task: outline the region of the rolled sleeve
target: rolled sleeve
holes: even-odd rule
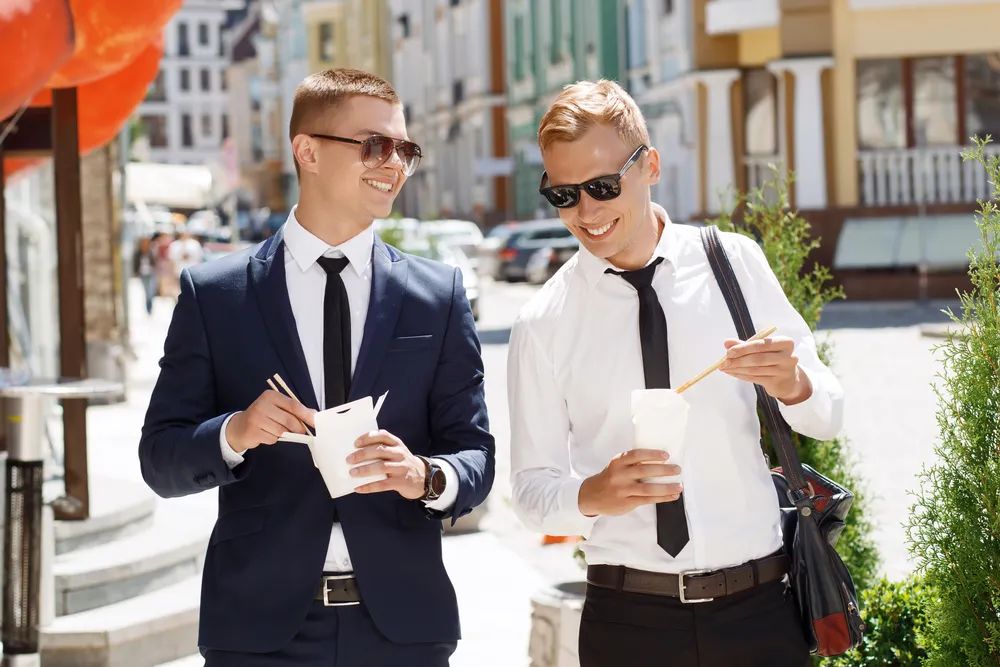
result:
[[[829,368],[820,360],[814,335],[804,320],[788,300],[760,247],[751,239],[740,236],[740,253],[746,277],[740,281],[747,296],[756,327],[771,325],[777,326],[777,335],[792,338],[800,368],[810,380],[812,392],[808,399],[794,405],[787,405],[778,400],[779,411],[793,430],[805,436],[821,440],[833,439],[841,433],[843,422],[843,392],[839,381]]]
[[[511,447],[511,476],[513,505],[518,516],[529,528],[546,534],[587,537],[597,519],[580,513],[578,498],[582,480],[572,473],[569,449],[570,426],[566,404],[556,382],[551,361],[547,357],[526,322],[519,320],[512,329],[508,358],[508,399],[510,403]]]
[[[232,418],[237,413],[234,413],[226,418],[222,425],[220,432],[220,443],[223,459],[230,470],[243,463],[244,459],[243,455],[233,450],[226,437],[226,430],[229,423]]]

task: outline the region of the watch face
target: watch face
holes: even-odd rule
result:
[[[443,470],[438,467],[433,467],[430,483],[431,489],[434,495],[439,496],[444,492],[446,484],[446,477]]]

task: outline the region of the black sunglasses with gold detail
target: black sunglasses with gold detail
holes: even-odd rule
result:
[[[594,199],[600,201],[607,201],[617,198],[621,193],[621,180],[630,167],[638,161],[643,151],[648,150],[647,145],[640,145],[622,167],[617,174],[613,174],[597,177],[580,184],[567,184],[544,187],[547,180],[547,173],[543,172],[539,192],[556,208],[571,208],[579,204],[581,190],[585,191]]]
[[[308,134],[309,137],[357,145],[361,146],[361,159],[363,164],[370,169],[378,168],[388,161],[395,150],[403,165],[403,171],[406,176],[411,175],[417,167],[422,156],[422,152],[420,146],[412,142],[379,135],[374,135],[362,140],[323,134]]]

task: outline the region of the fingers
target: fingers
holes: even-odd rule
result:
[[[762,352],[729,359],[724,362],[721,368],[725,371],[734,368],[765,367],[790,368],[798,364],[798,358],[788,350],[783,352]]]
[[[376,444],[367,446],[362,449],[356,451],[346,458],[349,464],[357,464],[369,461],[382,460],[394,462],[398,462],[404,460],[404,454],[399,448],[390,446],[383,444]]]
[[[653,502],[659,502],[663,499],[672,496],[674,500],[683,492],[683,485],[680,483],[673,483],[667,484],[652,482],[638,482],[630,495],[647,498],[660,499]]]
[[[292,414],[274,405],[270,405],[263,408],[263,414],[268,418],[282,426],[284,431],[296,433],[306,433],[305,428],[301,421]]]
[[[625,465],[631,465],[638,464],[645,461],[664,461],[668,459],[669,455],[666,451],[651,449],[634,449],[621,454],[618,460]]]
[[[399,447],[403,445],[402,441],[394,435],[384,430],[372,431],[358,438],[355,443],[355,447],[360,449],[378,444],[384,444],[393,447]]]
[[[635,470],[631,471],[636,475],[636,479],[641,479],[659,477],[675,476],[680,474],[682,468],[678,465],[668,464],[642,464],[641,468],[637,466]]]
[[[404,476],[407,471],[406,465],[400,462],[380,461],[358,466],[350,469],[350,475],[356,477],[366,477],[384,474],[390,477],[397,477]]]
[[[751,354],[755,354],[763,352],[777,352],[790,353],[794,348],[794,341],[787,337],[777,337],[771,337],[753,341],[745,342],[734,342],[732,338],[724,342],[727,349],[727,358],[734,359]]]

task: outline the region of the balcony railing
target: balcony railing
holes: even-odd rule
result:
[[[986,199],[992,194],[985,170],[975,162],[962,162],[960,146],[860,151],[858,156],[861,204],[874,207],[958,203],[973,203],[978,199]],[[1000,146],[988,146],[984,152],[988,155],[1000,155]]]

